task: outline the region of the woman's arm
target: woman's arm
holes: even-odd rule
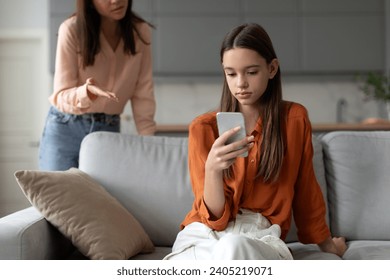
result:
[[[151,44],[145,44],[138,38],[137,44],[141,46],[140,48],[142,57],[142,61],[140,64],[140,68],[139,73],[134,73],[137,77],[137,82],[133,97],[131,99],[132,110],[135,123],[137,130],[140,135],[154,135],[156,128],[156,124],[154,120],[156,108],[154,92],[154,86],[152,66],[151,33],[150,25],[144,23],[139,26],[140,31],[142,34],[143,39]]]
[[[88,83],[79,86],[78,76],[79,72],[78,49],[78,42],[75,27],[75,18],[71,17],[61,24],[58,33],[58,37],[56,53],[56,58],[54,78],[54,91],[50,98],[51,105],[52,104],[63,112],[79,114],[85,112],[90,106],[92,102],[88,95]]]
[[[63,112],[74,114],[80,114],[84,113],[91,108],[98,97],[102,97],[107,98],[113,101],[118,102],[116,94],[103,88],[91,77],[86,79],[84,84],[80,84],[80,78],[78,42],[75,27],[74,18],[70,18],[60,25],[58,36],[58,40],[56,54],[56,63],[54,77],[54,91],[50,98],[50,103]],[[91,67],[101,67],[99,66],[89,66]]]

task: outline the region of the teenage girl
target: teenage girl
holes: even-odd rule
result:
[[[241,112],[245,118],[246,137],[231,144],[226,144],[227,139],[244,127],[236,127],[218,136],[216,112],[207,113],[198,117],[191,123],[189,131],[189,167],[195,199],[192,208],[182,223],[182,228],[174,244],[172,252],[164,259],[293,259],[290,251],[284,242],[290,227],[292,213],[298,229],[298,237],[301,242],[318,244],[322,251],[342,256],[346,249],[345,238],[332,238],[325,219],[326,208],[320,188],[315,176],[312,161],[313,154],[311,126],[306,109],[302,105],[282,100],[281,74],[278,61],[271,41],[265,30],[257,24],[246,24],[236,27],[227,34],[222,44],[220,56],[225,79],[224,80],[220,109],[224,112]],[[247,157],[240,157],[245,151],[249,153]]]

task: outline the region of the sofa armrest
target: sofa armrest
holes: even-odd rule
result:
[[[22,259],[26,260],[31,259],[60,259],[67,258],[73,248],[71,242],[64,237],[58,230],[48,223],[35,207],[30,207],[4,217],[0,219],[0,259],[7,260],[15,260]]]

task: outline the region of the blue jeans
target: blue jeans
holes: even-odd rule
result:
[[[47,117],[45,126],[40,144],[39,157],[39,170],[58,171],[67,170],[72,167],[78,167],[79,153],[81,143],[84,137],[88,134],[95,131],[103,131],[120,132],[120,119],[119,115],[93,114],[74,115],[62,113],[53,107],[50,107]]]

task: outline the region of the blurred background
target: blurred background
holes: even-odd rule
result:
[[[155,87],[157,106],[156,122],[162,126],[185,126],[196,116],[217,107],[221,91],[222,74],[219,59],[219,47],[225,33],[234,26],[246,22],[257,22],[267,30],[273,42],[281,64],[284,99],[300,102],[307,108],[313,124],[328,124],[359,123],[366,118],[375,117],[387,118],[384,102],[366,101],[357,81],[357,75],[363,75],[371,71],[388,73],[390,66],[390,0],[173,0],[135,0],[133,6],[135,11],[156,26],[153,32],[153,52]],[[58,25],[74,12],[75,0],[0,0],[0,217],[29,205],[12,176],[17,169],[36,169],[39,142],[49,104],[47,98],[51,94]],[[135,133],[130,107],[122,117],[122,132]]]

